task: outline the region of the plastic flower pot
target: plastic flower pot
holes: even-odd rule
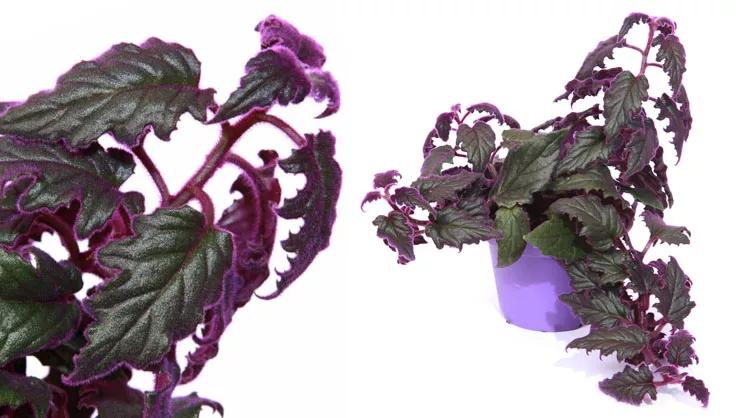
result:
[[[490,240],[490,245],[500,309],[507,322],[525,329],[548,332],[555,332],[572,330],[581,327],[581,320],[559,299],[560,295],[571,292],[569,275],[560,263],[554,258],[543,254],[535,247],[528,245],[519,260],[506,267],[497,267],[497,245],[495,240]]]

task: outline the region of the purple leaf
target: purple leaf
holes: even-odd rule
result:
[[[455,149],[449,145],[443,145],[438,147],[432,148],[426,156],[419,173],[422,176],[439,175],[444,164],[451,164],[455,155]]]
[[[618,37],[618,41],[622,40],[627,35],[629,31],[635,24],[642,23],[650,23],[651,17],[646,14],[642,13],[632,13],[626,17],[619,32]]]
[[[599,385],[600,389],[605,393],[613,397],[619,401],[630,403],[636,405],[640,405],[647,394],[652,400],[656,400],[657,392],[652,373],[647,365],[643,365],[636,369],[627,365],[623,371],[615,374],[613,377],[603,380]]]
[[[672,34],[655,36],[652,46],[660,46],[655,59],[659,62],[663,62],[663,70],[668,74],[670,81],[670,85],[672,88],[673,96],[677,96],[681,86],[683,74],[686,70],[685,66],[686,60],[686,56],[684,48],[676,35]]]
[[[379,173],[374,176],[373,186],[375,189],[382,188],[386,188],[393,185],[397,183],[399,178],[401,178],[401,174],[396,170],[390,170],[385,172]]]
[[[449,140],[449,134],[451,129],[451,125],[454,120],[456,116],[456,112],[447,112],[439,115],[436,120],[435,127],[436,135],[441,139],[445,141]]]
[[[378,191],[372,191],[367,193],[361,202],[360,206],[362,211],[364,208],[365,204],[379,200],[383,197],[382,193]]]
[[[303,63],[307,66],[317,68],[321,68],[326,60],[322,47],[312,38],[302,34],[292,25],[286,21],[276,16],[271,15],[259,23],[256,27],[256,31],[260,32],[261,36],[261,45],[263,49],[267,49],[277,45],[285,47],[291,50],[298,58]]]
[[[0,370],[0,414],[4,409],[1,407],[7,406],[14,409],[22,407],[24,405],[29,405],[33,412],[32,417],[43,418],[47,417],[47,413],[53,413],[55,408],[52,403],[52,392],[50,387],[42,381],[34,377],[28,377],[21,375]],[[26,415],[20,415],[10,414],[9,417],[26,417]]]
[[[507,124],[506,117],[495,105],[488,103],[483,102],[472,105],[467,108],[467,112],[471,112],[488,113],[490,118],[491,119],[497,119],[500,125]],[[513,122],[509,126],[512,128],[519,128],[518,123],[514,118],[510,118]],[[488,122],[487,120],[484,122]]]
[[[643,101],[648,97],[648,92],[649,84],[645,75],[636,76],[628,71],[623,71],[618,74],[609,89],[607,89],[604,95],[604,111],[603,115],[606,120],[604,131],[607,137],[612,139],[618,136],[620,131],[630,120],[632,114],[639,112]]]
[[[326,109],[316,118],[323,118],[331,115],[337,112],[340,107],[340,93],[338,85],[331,73],[316,69],[307,70],[307,75],[311,83],[311,89],[309,94],[316,102],[328,101]]]
[[[607,58],[613,58],[613,50],[623,45],[623,41],[618,39],[618,34],[598,43],[595,49],[588,54],[576,75],[574,79],[583,80],[592,77],[596,67],[605,68],[604,61]]]
[[[328,247],[333,226],[336,216],[336,208],[341,182],[342,170],[334,159],[335,147],[335,137],[329,132],[321,131],[316,135],[306,134],[307,145],[294,151],[291,156],[279,162],[279,166],[287,173],[305,175],[306,183],[303,189],[299,191],[295,197],[287,199],[277,212],[280,217],[287,219],[304,218],[304,224],[298,233],[291,233],[281,244],[286,252],[295,253],[294,257],[289,259],[290,267],[286,272],[277,272],[281,278],[277,283],[277,290],[261,298],[272,299],[278,296],[303,273],[319,253]]]
[[[414,239],[415,229],[405,215],[398,211],[392,211],[386,216],[380,215],[372,222],[377,228],[377,236],[382,239],[386,245],[394,251],[398,253],[398,264],[405,264],[415,259],[413,237]]]
[[[181,375],[181,371],[176,361],[175,351],[173,348],[155,369],[158,369],[155,376],[155,386],[153,391],[145,393],[145,398],[143,418],[172,418],[171,412],[172,396],[174,390],[179,383]]]
[[[697,400],[701,402],[704,407],[708,406],[710,392],[709,391],[702,380],[697,379],[691,376],[687,376],[684,380],[682,384],[683,390],[689,393],[693,396],[695,396]]]
[[[400,187],[395,190],[393,197],[397,204],[407,206],[413,208],[419,207],[428,211],[435,216],[436,211],[426,199],[422,196],[418,190],[412,187]]]
[[[697,356],[692,348],[692,344],[695,340],[686,330],[678,330],[669,337],[666,346],[666,353],[667,361],[675,365],[682,367],[686,367],[692,364],[694,358],[697,360]]]
[[[128,386],[128,382],[130,378],[130,370],[125,373],[120,372],[112,378],[97,380],[85,385],[81,387],[79,404],[83,407],[96,409],[100,418],[112,417],[119,418],[140,418],[143,416],[144,402],[144,394],[138,390]]]
[[[566,91],[555,99],[555,101],[571,98],[571,105],[576,101],[584,98],[588,96],[596,96],[600,91],[604,91],[609,88],[616,77],[623,69],[619,67],[594,71],[590,77],[581,80],[573,79],[564,86]]]
[[[684,320],[696,304],[690,300],[689,292],[691,284],[690,280],[682,270],[674,257],[671,257],[667,265],[664,277],[664,286],[655,288],[653,292],[657,297],[659,301],[653,305],[672,325],[675,329],[682,329],[684,325]]]
[[[649,210],[645,210],[642,214],[646,225],[649,230],[652,237],[655,241],[658,240],[670,244],[678,245],[683,244],[689,244],[690,242],[689,236],[690,232],[686,227],[680,226],[671,226],[666,224],[661,216]]]
[[[687,95],[682,85],[678,94],[676,97],[678,105],[666,93],[656,100],[655,106],[659,111],[658,120],[662,120],[666,119],[669,121],[668,125],[664,128],[665,132],[673,133],[673,143],[677,152],[678,162],[681,157],[683,145],[688,138],[692,123]]]
[[[640,171],[651,162],[654,157],[659,146],[656,129],[653,121],[649,118],[635,118],[636,124],[636,129],[626,146],[627,166],[626,170],[624,174],[624,178],[628,177]]]
[[[177,397],[172,400],[172,410],[173,418],[195,418],[199,417],[199,413],[204,406],[210,407],[214,411],[224,417],[224,409],[220,403],[204,398],[199,397],[196,392],[195,392],[185,397]]]

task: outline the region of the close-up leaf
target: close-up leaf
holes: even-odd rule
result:
[[[694,339],[690,333],[684,330],[678,330],[669,337],[666,347],[666,358],[669,363],[682,367],[687,367],[693,363],[693,359],[697,359],[692,346]]]
[[[469,186],[479,178],[481,174],[463,170],[454,174],[421,177],[412,183],[411,187],[416,188],[429,202],[437,202],[445,200],[455,199],[458,193]]]
[[[591,76],[595,68],[604,68],[604,61],[608,58],[612,58],[614,49],[622,46],[622,42],[617,34],[599,43],[586,57],[583,63],[577,73],[574,79],[582,80]]]
[[[474,244],[494,238],[498,238],[500,234],[494,227],[493,223],[488,216],[475,214],[465,210],[451,206],[448,206],[439,210],[436,219],[426,227],[426,233],[433,241],[437,248],[441,249],[446,245],[460,249],[466,244]]]
[[[652,120],[647,117],[634,133],[626,147],[627,159],[627,168],[624,174],[626,178],[640,171],[652,161],[659,146],[656,129]]]
[[[670,85],[672,88],[673,95],[677,95],[681,86],[683,74],[686,70],[685,66],[686,58],[685,51],[678,37],[674,34],[663,34],[654,38],[652,46],[659,46],[656,56],[656,60],[662,63],[664,71],[668,74]]]
[[[680,267],[676,259],[672,256],[667,264],[664,279],[664,286],[654,288],[654,293],[657,297],[659,301],[653,305],[675,328],[682,329],[684,325],[684,320],[696,304],[690,300],[689,289],[690,291],[690,281]]]
[[[665,223],[661,216],[649,210],[645,210],[642,214],[645,223],[653,239],[661,241],[665,243],[677,245],[690,243],[690,232],[685,226],[672,226]]]
[[[29,404],[33,412],[31,417],[36,418],[46,418],[49,411],[52,410],[52,390],[48,385],[38,378],[19,375],[0,370],[0,411],[4,405],[12,408],[16,408]]]
[[[436,211],[424,197],[420,193],[418,190],[412,187],[400,187],[395,189],[393,197],[397,204],[407,206],[413,208],[420,208],[426,210],[434,215]]]
[[[676,101],[665,93],[655,101],[655,106],[659,111],[657,118],[659,120],[668,120],[668,124],[663,130],[673,134],[673,142],[677,154],[678,160],[681,156],[683,147],[685,142],[688,138],[692,123],[687,95],[683,86],[681,86]]]
[[[452,162],[455,155],[455,151],[453,147],[449,145],[443,145],[434,148],[429,152],[422,165],[420,172],[422,176],[439,175],[442,170],[444,164]]]
[[[467,152],[468,160],[472,165],[475,172],[482,172],[488,163],[491,154],[495,148],[495,134],[489,125],[483,122],[477,122],[471,127],[465,124],[459,125],[457,132],[457,141],[459,146],[462,150]]]
[[[616,373],[613,377],[603,380],[599,385],[602,391],[620,401],[630,403],[636,405],[640,405],[647,394],[654,401],[657,396],[657,390],[654,384],[654,378],[647,365],[642,365],[637,369],[627,365],[623,371]]]
[[[600,327],[612,327],[630,321],[633,311],[621,302],[620,296],[610,291],[592,291],[586,292],[572,293],[560,296],[561,300],[566,303],[581,320],[584,324],[588,324]]]
[[[564,175],[556,178],[550,183],[549,188],[553,191],[557,193],[578,190],[586,192],[596,191],[600,191],[603,197],[608,197],[620,199],[622,198],[619,192],[610,171],[606,166],[600,165],[595,165],[583,171],[569,175]]]
[[[559,163],[556,169],[556,175],[569,173],[584,169],[594,162],[607,160],[608,156],[608,148],[605,142],[605,137],[601,127],[594,126],[589,129],[575,132],[574,136],[575,141],[566,154]]]
[[[569,222],[562,218],[557,216],[552,216],[550,219],[539,225],[523,237],[526,241],[540,250],[543,254],[561,259],[567,261],[573,261],[585,256],[586,252],[580,241]]]
[[[392,249],[398,253],[398,263],[404,264],[415,259],[414,252],[414,230],[407,219],[404,214],[398,211],[392,211],[386,216],[380,215],[372,222],[377,228],[377,236],[382,239]]]
[[[568,348],[574,348],[583,349],[587,352],[599,349],[601,356],[606,356],[615,353],[619,362],[623,361],[638,354],[645,348],[648,341],[648,334],[640,328],[632,326],[620,326],[611,328],[593,328],[588,335],[575,339],[568,344]]]
[[[697,399],[704,406],[708,406],[709,399],[710,393],[702,380],[695,378],[691,376],[686,376],[682,384],[683,390],[689,393]]]
[[[642,102],[647,99],[648,95],[649,84],[647,79],[644,75],[636,76],[628,71],[623,71],[616,78],[611,86],[606,92],[604,96],[604,116],[606,120],[604,131],[609,140],[618,136],[620,131],[629,121],[633,112],[638,112],[641,108]]]
[[[603,204],[597,196],[590,195],[559,199],[550,205],[549,210],[552,213],[566,215],[580,222],[583,226],[580,232],[583,236],[587,237],[595,248],[599,250],[605,250],[610,248],[611,240],[619,236],[624,230],[624,226],[615,208],[611,205]]]
[[[512,264],[521,257],[527,245],[524,236],[530,232],[530,223],[528,215],[522,207],[517,205],[510,208],[500,207],[496,212],[495,220],[496,226],[503,236],[497,240],[498,250],[498,258],[496,267],[504,267]]]

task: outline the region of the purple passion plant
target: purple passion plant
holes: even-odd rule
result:
[[[709,393],[702,381],[681,370],[698,360],[692,347],[694,339],[684,328],[684,320],[695,305],[688,296],[691,282],[675,258],[646,261],[649,248],[660,243],[679,245],[689,243],[689,232],[685,227],[668,225],[662,217],[674,201],[667,180],[667,166],[656,127],[659,122],[671,135],[678,161],[691,127],[689,104],[682,80],[685,69],[685,53],[671,20],[635,13],[626,18],[619,32],[599,43],[587,56],[574,79],[565,85],[565,92],[556,100],[571,99],[571,104],[586,97],[594,105],[548,121],[528,130],[521,129],[517,121],[487,102],[470,106],[463,112],[459,106],[439,115],[425,142],[420,176],[408,186],[398,187],[399,172],[390,171],[376,175],[373,190],[362,203],[383,199],[392,210],[374,219],[378,237],[398,254],[399,264],[415,260],[414,246],[431,241],[439,248],[461,246],[494,239],[498,242],[498,267],[508,266],[518,260],[528,243],[565,264],[574,292],[561,297],[585,324],[591,325],[590,334],[572,341],[568,347],[600,351],[601,356],[613,354],[626,368],[600,383],[601,390],[621,401],[640,404],[647,395],[654,400],[660,387],[677,384],[707,406]],[[641,53],[640,66],[632,71],[608,65],[616,49],[630,48]],[[650,95],[646,72],[665,71],[671,90],[656,97]],[[634,248],[628,235],[638,214],[651,235],[643,249]],[[627,42],[628,31],[637,23],[648,27],[647,43],[640,47]],[[644,109],[648,101],[657,110],[656,121]],[[499,127],[505,127],[497,141]]]
[[[277,297],[306,270],[320,251],[328,247],[341,180],[341,170],[334,158],[335,138],[327,131],[302,136],[286,122],[268,113],[271,106],[301,103],[307,96],[327,104],[320,118],[336,112],[340,104],[338,87],[330,73],[322,69],[326,57],[321,46],[286,22],[272,15],[257,25],[262,49],[247,62],[240,85],[221,106],[214,101],[214,90],[199,87],[200,64],[191,49],[152,38],[140,45],[118,44],[94,60],[80,62],[59,78],[55,89],[35,94],[22,103],[4,103],[0,111],[0,417],[87,418],[95,414],[102,418],[196,418],[204,405],[223,413],[220,404],[198,396],[172,397],[176,385],[192,382],[218,351],[218,341],[238,309],[246,304],[267,278],[278,218],[303,219],[303,227],[280,244],[290,255],[290,268],[280,273],[274,293],[258,297],[269,299]],[[221,125],[221,138],[183,188],[171,194],[162,175],[146,152],[143,144],[151,131],[161,140],[169,140],[179,118],[187,112],[200,122]],[[248,129],[259,123],[272,124],[297,145],[291,156],[282,159],[272,149],[259,152],[262,164],[255,165],[229,150]],[[240,195],[216,220],[212,201],[202,187],[226,162],[241,169],[230,190]],[[162,196],[159,207],[145,214],[143,194],[119,190],[136,168],[136,158],[149,174]],[[281,193],[275,170],[306,176],[305,188],[279,206]],[[69,259],[58,261],[34,246],[46,232],[56,234],[69,253]],[[144,393],[127,385],[134,368],[155,373],[155,390]],[[197,346],[182,369],[176,360],[176,343],[192,334]],[[44,379],[26,376],[26,357],[33,356],[51,369]],[[83,288],[82,273],[91,273],[102,279],[80,302],[75,295]],[[121,147],[104,149],[97,140],[109,132]],[[198,201],[201,211],[186,205],[192,200]],[[88,249],[80,250],[80,240],[88,241]]]

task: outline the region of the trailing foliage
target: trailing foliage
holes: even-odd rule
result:
[[[416,259],[415,247],[432,240],[439,249],[446,245],[459,248],[488,239],[498,240],[498,268],[517,262],[527,245],[536,246],[542,253],[557,258],[568,270],[574,292],[561,297],[590,329],[590,334],[572,341],[568,347],[614,355],[617,360],[628,364],[623,371],[600,383],[601,390],[619,400],[639,404],[647,396],[655,400],[658,388],[675,383],[707,405],[709,393],[703,382],[680,370],[698,360],[692,346],[695,340],[684,328],[684,321],[695,305],[689,294],[692,283],[676,260],[646,260],[650,247],[662,243],[679,245],[691,242],[688,228],[666,224],[664,217],[673,200],[667,181],[664,147],[667,139],[658,137],[658,128],[672,134],[675,156],[679,159],[691,128],[690,107],[683,83],[685,53],[671,20],[635,13],[626,18],[619,32],[597,44],[557,100],[570,99],[572,105],[583,97],[598,101],[593,106],[550,120],[525,131],[515,120],[486,102],[463,110],[457,105],[439,116],[423,147],[424,163],[419,177],[408,187],[396,187],[401,175],[392,169],[389,182],[377,182],[363,203],[384,200],[392,208],[388,216],[379,215],[374,222],[385,243],[398,254],[400,264]],[[621,47],[639,50],[642,59],[638,68],[626,69],[608,65]],[[661,70],[668,76],[670,90],[653,97],[646,73]],[[644,249],[634,247],[628,235],[639,216],[651,235]],[[628,43],[627,36],[634,25],[643,25],[648,31],[647,43],[639,48]],[[653,104],[659,114],[648,116],[646,102]]]
[[[199,87],[200,63],[190,49],[154,38],[140,45],[118,44],[97,58],[77,64],[60,77],[55,88],[31,96],[24,102],[0,102],[0,393],[0,416],[14,418],[114,417],[119,418],[196,418],[204,406],[223,414],[222,405],[196,395],[173,397],[175,388],[196,378],[207,362],[216,356],[220,338],[238,309],[245,305],[270,275],[269,265],[279,218],[304,220],[302,228],[281,243],[294,256],[269,298],[276,297],[306,271],[317,255],[329,245],[341,180],[341,169],[334,159],[335,138],[329,131],[303,135],[267,111],[276,104],[298,103],[308,97],[327,102],[322,118],[338,111],[340,103],[339,89],[331,74],[322,69],[326,59],[321,46],[283,20],[271,15],[256,27],[261,36],[261,51],[247,62],[240,86],[221,107],[214,100],[214,90]],[[171,194],[163,176],[143,147],[148,133],[167,141],[184,112],[204,123],[221,123],[221,138],[181,191]],[[238,139],[257,123],[269,123],[283,132],[296,146],[291,156],[281,159],[273,150],[259,152],[263,165],[257,166],[230,151]],[[218,220],[210,197],[202,189],[225,162],[241,170],[230,191],[240,195]],[[147,170],[162,196],[159,206],[145,205],[142,193],[120,191],[139,164]],[[288,174],[305,174],[307,184],[292,198],[281,201],[281,189],[275,176],[277,168]],[[70,256],[59,262],[35,246],[47,232],[58,236]],[[154,390],[145,393],[128,385],[133,368],[155,373]],[[44,380],[26,376],[26,357],[35,355],[50,371]],[[191,336],[198,347],[187,355],[187,365],[181,368],[176,359],[177,342]],[[84,273],[90,273],[103,279],[78,299]],[[104,149],[97,140],[108,132],[122,147]],[[79,242],[86,238],[88,249],[81,251]],[[201,211],[187,204],[196,199]]]

